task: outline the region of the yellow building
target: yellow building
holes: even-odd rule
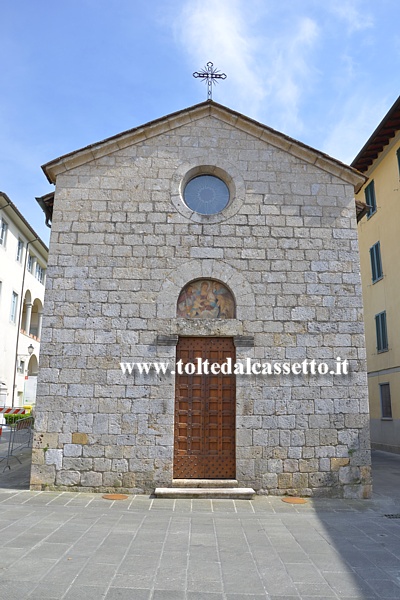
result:
[[[371,441],[374,448],[400,453],[400,96],[351,164],[369,178],[356,196],[356,200],[369,205],[369,210],[358,224],[364,309],[371,422]]]

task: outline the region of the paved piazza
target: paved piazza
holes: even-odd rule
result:
[[[125,501],[107,501],[99,494],[69,493],[0,489],[0,541],[1,551],[0,598],[6,600],[44,599],[82,600],[262,600],[303,600],[400,598],[400,520],[386,517],[400,513],[400,457],[378,452],[374,452],[375,492],[372,500],[314,499],[303,505],[286,504],[278,497],[256,497],[254,501],[153,499],[147,496],[131,496]],[[0,482],[6,477],[1,473]]]

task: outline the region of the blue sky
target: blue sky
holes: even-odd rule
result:
[[[398,0],[200,0],[71,0],[64,2],[45,0],[0,0],[1,45],[0,62],[1,83],[0,102],[0,189],[7,193],[46,243],[50,235],[34,198],[53,190],[41,170],[41,165],[61,155],[206,99],[206,86],[191,75],[210,61],[227,74],[227,79],[214,88],[213,99],[346,162],[350,162],[399,95],[400,51],[399,17],[400,7]]]

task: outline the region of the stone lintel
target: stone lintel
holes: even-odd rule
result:
[[[234,336],[234,343],[235,347],[254,347],[254,336],[244,336],[238,335],[240,336]]]
[[[177,335],[158,335],[157,338],[157,345],[162,346],[176,346],[178,342],[179,336]]]

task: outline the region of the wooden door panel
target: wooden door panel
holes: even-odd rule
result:
[[[174,478],[235,478],[235,414],[236,392],[234,375],[198,375],[176,374],[176,381],[174,464]],[[229,357],[235,362],[235,350],[232,338],[180,338],[177,348],[177,360],[182,359],[183,363],[192,362],[196,363],[196,358],[208,359],[210,364],[215,363],[221,364]]]

